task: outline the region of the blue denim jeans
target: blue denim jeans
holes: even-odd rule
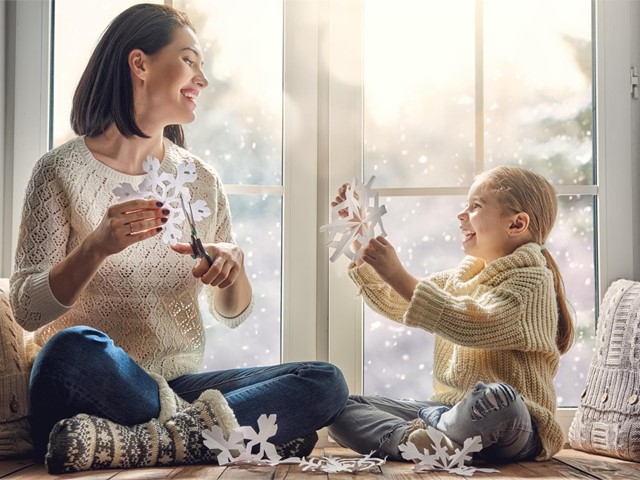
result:
[[[430,401],[398,400],[374,396],[350,396],[344,411],[329,428],[330,435],[341,445],[363,454],[374,451],[376,455],[398,461],[403,460],[398,447],[405,438],[415,419],[420,418],[427,424],[446,434],[453,441],[461,445],[468,437],[481,436],[483,449],[478,456],[489,461],[501,463],[532,459],[541,451],[541,443],[534,423],[521,396],[509,385],[496,383],[488,384],[478,383],[461,401],[452,407]]]
[[[70,328],[57,333],[45,345],[35,361],[30,378],[31,428],[37,457],[45,454],[50,430],[59,420],[83,413],[99,416],[124,425],[140,424],[158,416],[160,409],[158,384],[104,333],[86,326]],[[173,390],[185,400],[192,402],[206,389],[217,389],[224,394],[240,425],[253,426],[257,431],[257,420],[261,414],[277,414],[278,433],[269,440],[277,445],[308,434],[329,424],[342,412],[348,398],[348,388],[340,370],[331,364],[322,362],[300,362],[273,366],[238,369],[184,375],[169,382]]]

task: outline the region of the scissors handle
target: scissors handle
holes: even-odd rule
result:
[[[211,256],[206,252],[200,239],[192,235],[192,248],[194,252],[194,258],[205,258],[207,262],[209,267],[211,267],[213,263]]]

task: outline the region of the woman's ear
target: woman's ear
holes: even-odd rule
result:
[[[142,80],[146,79],[147,71],[146,64],[147,58],[143,51],[139,49],[133,49],[128,56],[128,62],[132,75]]]
[[[524,212],[519,212],[521,213],[516,214],[511,217],[511,223],[509,227],[509,237],[516,237],[521,235],[527,232],[528,230],[530,219],[528,214]]]

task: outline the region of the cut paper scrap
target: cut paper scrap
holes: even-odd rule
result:
[[[454,452],[450,454],[447,447],[445,438],[443,433],[430,426],[427,426],[427,433],[432,441],[432,445],[433,453],[426,449],[420,452],[414,443],[408,442],[398,447],[404,459],[416,462],[413,471],[422,472],[436,470],[441,470],[457,474],[463,476],[472,476],[475,472],[490,473],[498,473],[498,470],[487,468],[477,468],[469,465],[472,459],[472,454],[482,450],[481,438],[478,436],[466,439],[461,448],[456,448]]]
[[[180,195],[184,198],[186,204],[192,199],[187,184],[197,180],[196,164],[192,162],[184,162],[177,165],[178,172],[175,176],[167,172],[160,173],[160,160],[149,155],[143,163],[143,169],[147,174],[138,186],[134,186],[126,182],[122,183],[112,191],[119,202],[137,199],[155,199],[164,203],[164,207],[170,210],[168,220],[163,227],[162,242],[173,245],[179,242],[183,235],[181,226],[186,218],[181,206]],[[210,209],[203,200],[197,200],[191,203],[195,223],[211,215]]]
[[[258,429],[257,433],[252,427],[242,426],[237,428],[225,439],[222,429],[217,425],[202,432],[204,445],[213,451],[219,465],[235,466],[274,466],[280,464],[298,464],[302,471],[333,473],[343,472],[354,473],[363,472],[385,463],[387,459],[372,458],[370,454],[362,457],[348,458],[341,458],[330,456],[308,459],[295,457],[283,459],[278,455],[274,444],[267,440],[277,433],[276,414],[268,415],[262,414],[258,420]]]
[[[332,473],[354,473],[365,472],[382,465],[386,463],[386,459],[371,457],[372,453],[362,457],[347,458],[339,457],[334,457],[330,455],[324,457],[318,458],[303,459],[300,463],[300,468],[304,471]]]
[[[381,218],[386,212],[386,207],[379,204],[379,193],[371,188],[376,176],[371,176],[366,185],[355,178],[345,192],[346,200],[331,208],[331,223],[322,226],[319,231],[328,233],[329,237],[328,247],[335,249],[329,260],[334,262],[344,253],[352,262],[360,258],[362,249],[355,253],[351,251],[351,245],[357,241],[363,246],[378,235],[387,236]],[[338,213],[343,210],[347,210],[347,214],[344,218]],[[381,233],[375,233],[379,229]]]

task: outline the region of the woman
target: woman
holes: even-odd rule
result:
[[[208,460],[205,449],[193,459],[178,455],[177,450],[198,451],[202,443],[199,435],[175,439],[175,445],[150,445],[157,436],[140,435],[140,423],[150,432],[162,427],[163,421],[191,415],[197,431],[211,426],[206,413],[210,412],[226,433],[236,424],[229,406],[240,424],[256,427],[259,415],[277,413],[278,431],[273,440],[282,456],[309,454],[317,438],[316,430],[332,422],[344,408],[348,392],[340,370],[330,364],[314,362],[200,373],[204,348],[203,323],[197,308],[197,297],[203,289],[215,317],[233,329],[245,320],[251,311],[252,291],[243,263],[243,251],[233,242],[228,202],[215,171],[185,149],[181,124],[194,121],[198,96],[209,83],[203,71],[202,51],[193,26],[184,14],[164,5],[140,4],[127,9],[111,22],[93,53],[75,93],[70,121],[78,137],[44,155],[35,166],[26,195],[14,273],[11,280],[11,300],[17,321],[26,329],[36,331],[36,340],[42,347],[31,372],[30,389],[32,434],[37,454],[44,455],[52,428],[47,459],[50,471],[143,466],[156,463],[189,463]],[[193,269],[192,247],[182,242],[167,248],[159,234],[177,206],[141,198],[116,204],[113,190],[122,183],[140,184],[147,155],[160,159],[160,172],[175,176],[184,162],[195,165],[196,180],[189,184],[191,199],[205,201],[213,213],[197,225],[213,264],[201,259]],[[89,439],[78,440],[80,432],[93,432]],[[152,456],[130,454],[151,448]],[[220,391],[225,398],[206,392],[212,389]],[[189,228],[184,225],[183,238],[189,238]],[[124,437],[141,445],[123,444]]]

